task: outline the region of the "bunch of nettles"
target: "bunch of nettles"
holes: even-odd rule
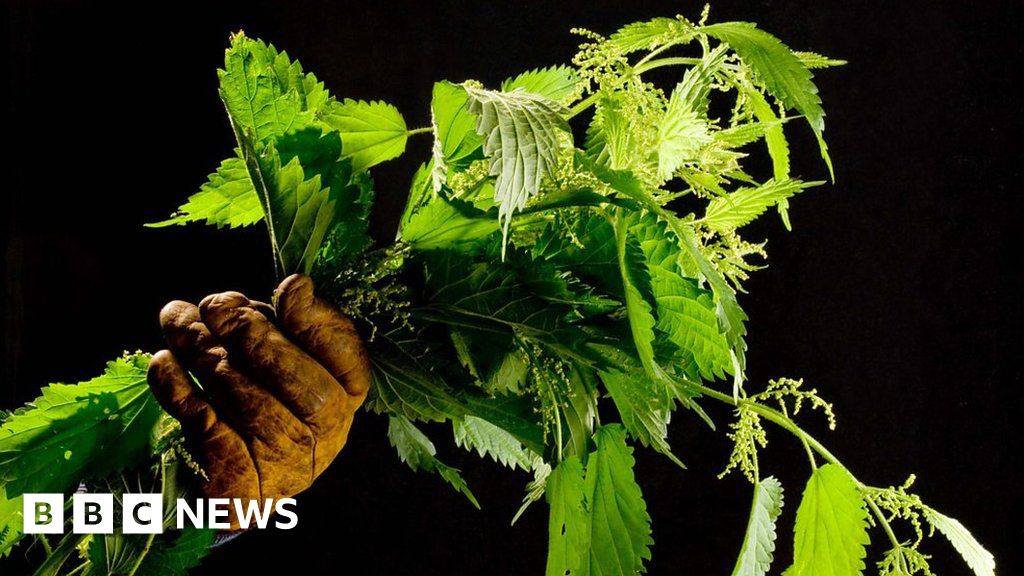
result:
[[[431,127],[412,129],[389,103],[334,99],[315,76],[272,46],[240,33],[232,37],[220,76],[220,92],[239,146],[163,226],[199,222],[230,228],[265,223],[278,274],[311,273],[320,291],[364,326],[375,374],[368,409],[388,416],[390,442],[412,469],[433,471],[477,504],[460,472],[437,459],[435,447],[415,422],[450,422],[457,445],[533,474],[522,509],[545,498],[551,515],[547,575],[642,573],[652,545],[650,518],[634,475],[633,442],[652,449],[681,464],[666,441],[669,418],[679,406],[710,422],[700,403],[712,400],[736,407],[729,435],[736,444],[723,473],[738,469],[754,486],[750,517],[733,575],[766,575],[772,561],[784,490],[757,457],[767,441],[765,420],[791,432],[806,447],[811,473],[797,512],[793,561],[787,576],[863,574],[870,527],[879,526],[887,546],[876,566],[885,575],[932,574],[920,542],[936,528],[948,538],[978,576],[994,575],[994,560],[958,522],[925,505],[908,487],[877,488],[862,483],[794,420],[803,406],[821,410],[834,428],[831,406],[797,380],[780,377],[756,391],[744,381],[746,316],[736,300],[749,273],[763,266],[763,244],[742,238],[741,228],[773,209],[788,229],[788,199],[817,184],[791,175],[786,131],[806,122],[831,173],[822,108],[811,70],[843,63],[817,54],[792,51],[771,35],[744,21],[708,24],[706,9],[697,22],[680,16],[629,24],[608,37],[575,29],[584,40],[571,64],[524,72],[492,90],[474,81],[434,84]],[[7,420],[0,435],[0,476],[7,495],[0,502],[3,550],[16,543],[21,492],[69,490],[82,478],[104,477],[155,453],[162,463],[189,459],[169,422],[156,451],[143,442],[161,417],[144,384],[143,356],[112,362],[106,375],[76,387],[50,386],[36,404]],[[432,157],[415,173],[395,243],[373,246],[367,229],[374,188],[369,169],[403,153],[408,138],[421,134],[434,138]],[[127,554],[140,574],[157,554],[166,574],[193,565],[207,536],[198,531],[146,544],[147,554]],[[88,538],[55,549],[51,558],[78,546],[87,567],[110,561],[109,552],[131,547]],[[743,169],[746,157],[763,149],[771,160],[771,176],[759,178]],[[666,90],[647,80],[648,71],[678,68],[678,83]]]

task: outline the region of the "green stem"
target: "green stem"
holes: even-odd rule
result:
[[[811,450],[817,453],[826,461],[847,471],[853,479],[857,487],[864,495],[863,499],[895,548],[902,547],[887,518],[867,492],[871,488],[859,480],[826,448],[819,441],[799,427],[785,415],[778,411],[753,401],[745,399],[736,399],[732,396],[696,383],[690,385],[703,395],[733,406],[750,410],[772,422],[796,436],[804,445],[807,450],[813,466],[814,459]]]
[[[679,57],[669,57],[652,60],[634,68],[634,73],[638,75],[657,68],[676,65],[694,65],[699,64],[703,61],[699,58]]]
[[[871,511],[883,528],[894,548],[900,548],[901,544],[896,537],[892,528],[887,519],[874,501],[869,495],[865,494],[863,499],[867,504]],[[862,492],[865,487],[861,485]]]
[[[125,574],[125,576],[133,576],[138,570],[143,561],[148,554],[154,541],[156,534],[150,534],[142,551],[138,556],[131,567]]]
[[[830,463],[846,469],[832,453],[816,439],[798,426],[791,420],[776,410],[753,401],[743,399],[735,400],[733,396],[693,382],[691,386],[702,394],[730,405],[750,410],[788,431],[805,443],[825,460]],[[864,486],[858,481],[859,486]]]
[[[46,536],[47,535],[39,535],[38,540],[41,544],[47,556],[53,555],[53,550]]]
[[[420,128],[411,129],[407,130],[407,136],[417,135],[418,134],[429,133],[433,132],[433,127],[422,127]]]

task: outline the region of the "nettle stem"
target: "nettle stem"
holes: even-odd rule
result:
[[[811,457],[812,467],[814,460],[810,453],[813,450],[827,462],[837,466],[849,473],[858,489],[862,493],[864,501],[885,532],[894,547],[902,547],[885,515],[870,496],[869,492],[871,487],[857,479],[847,467],[819,441],[801,428],[790,418],[779,411],[754,401],[741,398],[737,399],[730,395],[696,383],[689,385],[704,395],[737,408],[747,409],[772,422],[796,436],[804,445]]]

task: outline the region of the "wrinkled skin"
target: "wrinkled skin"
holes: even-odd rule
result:
[[[233,291],[210,295],[197,306],[180,300],[168,303],[160,313],[160,323],[169,348],[154,355],[148,368],[148,381],[160,405],[181,423],[187,446],[197,458],[208,478],[201,486],[206,497],[262,500],[290,497],[304,490],[324,471],[345,444],[355,412],[365,399],[370,383],[369,360],[353,322],[313,294],[313,282],[306,276],[294,275],[284,280],[275,293],[276,320],[267,318],[268,306]],[[194,385],[187,372],[192,372],[202,387]],[[230,518],[233,528],[238,527],[233,511]]]

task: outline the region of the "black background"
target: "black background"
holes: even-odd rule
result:
[[[816,75],[828,114],[827,132],[838,182],[793,201],[791,234],[772,217],[750,229],[750,237],[769,239],[770,268],[755,275],[741,301],[751,318],[749,368],[752,384],[777,375],[802,376],[836,404],[840,427],[835,434],[810,424],[863,481],[884,486],[918,472],[918,490],[927,503],[963,521],[996,554],[1002,575],[1020,569],[1019,477],[1021,408],[1019,263],[1010,244],[1020,228],[1021,98],[1012,85],[1020,80],[1022,15],[1019,2],[844,2],[719,0],[712,20],[754,20],[792,46],[848,59],[850,65]],[[568,61],[577,41],[568,28],[581,25],[607,34],[621,24],[658,15],[699,14],[700,4],[688,2],[476,3],[461,5],[284,2],[213,5],[43,1],[7,1],[7,150],[3,180],[3,366],[0,405],[10,408],[32,399],[43,382],[83,380],[125,348],[155,350],[161,345],[155,316],[163,302],[230,288],[266,296],[274,281],[264,230],[142,229],[142,223],[163,218],[197,187],[234,144],[216,93],[216,74],[229,33],[240,28],[287,49],[339,96],[391,101],[413,126],[426,125],[431,82],[475,78],[491,85],[523,69]],[[478,512],[431,475],[410,473],[388,447],[383,419],[362,414],[338,462],[300,500],[298,529],[249,534],[208,557],[197,574],[293,568],[292,573],[455,574],[536,574],[542,572],[546,543],[546,506],[536,504],[515,527],[508,526],[528,478],[454,450],[447,429],[430,429],[444,457],[461,468],[485,508]],[[751,489],[737,476],[716,480],[728,452],[728,442],[681,411],[672,429],[671,443],[690,469],[682,472],[661,457],[638,450],[638,477],[654,520],[653,573],[727,574],[741,541]],[[777,571],[790,559],[792,518],[807,471],[801,447],[777,431],[763,466],[788,489]],[[405,157],[378,169],[378,235],[388,238],[412,171],[429,152],[428,138],[413,141]],[[811,179],[825,176],[812,142],[798,125],[794,133],[795,171]],[[925,545],[940,575],[968,574],[940,536]],[[5,575],[24,571],[21,551],[0,565]],[[730,413],[712,406],[712,414],[723,427]]]

